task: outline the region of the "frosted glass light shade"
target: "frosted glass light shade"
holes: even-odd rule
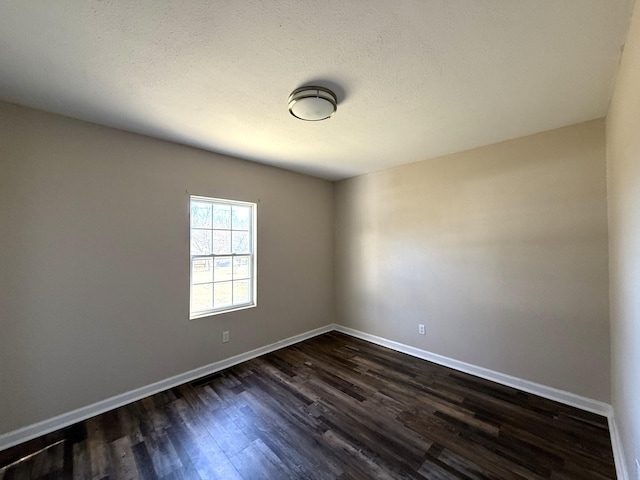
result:
[[[294,90],[289,98],[288,107],[291,114],[296,118],[307,121],[318,121],[326,119],[332,116],[337,109],[337,102],[335,94],[330,90],[322,87],[308,86]]]

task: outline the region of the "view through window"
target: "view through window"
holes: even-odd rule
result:
[[[256,249],[255,244],[256,204],[252,203],[193,196],[190,202],[190,256],[191,260],[190,291],[190,319],[256,305],[255,284]]]

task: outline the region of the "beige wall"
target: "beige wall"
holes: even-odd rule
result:
[[[333,242],[332,183],[318,179],[7,104],[0,104],[0,434],[162,379],[298,334],[333,322],[332,264]],[[189,234],[187,193],[258,202],[258,308],[189,321]],[[231,343],[221,344],[221,331],[230,330]]]
[[[607,225],[604,122],[599,120],[342,181],[336,185],[336,315],[338,323],[458,360],[603,401],[609,401],[609,351]],[[427,335],[418,336],[418,323],[426,323]]]
[[[630,478],[638,480],[634,459],[640,459],[640,6],[637,1],[606,123],[607,149],[607,164],[609,204],[611,333],[612,367],[612,399],[617,425],[620,432]]]

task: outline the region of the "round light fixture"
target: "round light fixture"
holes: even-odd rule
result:
[[[318,121],[326,119],[332,116],[337,111],[337,100],[335,94],[330,90],[326,88],[315,86],[306,86],[294,90],[289,97],[288,105],[289,111],[296,118],[307,121]]]

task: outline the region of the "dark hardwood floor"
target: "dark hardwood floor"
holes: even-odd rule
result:
[[[332,332],[244,363],[224,371],[144,399],[0,453],[0,480],[27,479],[263,479],[559,479],[614,479],[615,473],[607,423],[605,418],[398,353],[340,333]]]

